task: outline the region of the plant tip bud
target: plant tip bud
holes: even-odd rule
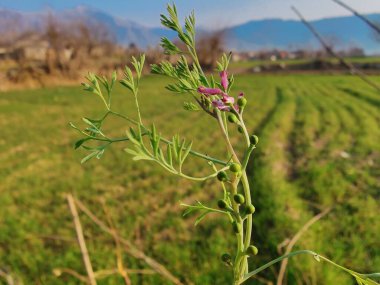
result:
[[[221,255],[221,260],[226,263],[230,265],[231,263],[232,265],[232,258],[230,254],[226,253],[225,253]]]
[[[237,102],[238,106],[242,108],[246,106],[245,105],[247,104],[247,102],[246,98],[242,97],[240,97]]]
[[[249,255],[257,255],[258,253],[258,248],[252,245],[251,245],[247,248],[246,253]]]
[[[246,205],[245,209],[245,213],[248,215],[253,214],[255,212],[255,208],[251,203],[250,205]]]
[[[237,163],[232,163],[229,168],[230,171],[234,173],[237,173],[241,171],[241,166]]]
[[[257,145],[259,141],[259,139],[256,135],[252,135],[250,138],[250,141],[252,145]]]
[[[238,132],[240,133],[244,133],[244,130],[242,126],[238,126]]]
[[[228,176],[227,175],[224,171],[220,171],[217,175],[217,179],[222,182],[226,182],[228,180]]]
[[[245,201],[245,199],[243,195],[239,194],[235,194],[234,197],[233,196],[235,202],[239,204],[243,204]]]
[[[236,115],[232,114],[229,114],[228,117],[228,121],[232,123],[237,123],[238,121],[238,117],[237,119]]]
[[[226,201],[224,200],[218,200],[218,201],[217,203],[219,208],[222,209],[226,209],[228,205]]]

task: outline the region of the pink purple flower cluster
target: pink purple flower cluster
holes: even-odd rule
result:
[[[237,105],[233,105],[235,102],[235,98],[231,96],[230,96],[226,93],[229,85],[227,71],[223,70],[225,71],[220,72],[221,82],[221,86],[223,87],[224,91],[218,88],[209,88],[202,86],[198,87],[198,92],[206,96],[206,97],[213,96],[219,96],[221,97],[214,98],[212,101],[213,106],[218,109],[222,111],[230,111],[232,106],[234,107],[236,111],[239,111],[239,106]],[[241,98],[245,95],[241,92],[237,98]]]

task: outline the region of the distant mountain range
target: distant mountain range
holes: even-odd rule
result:
[[[252,21],[225,29],[226,43],[227,48],[233,50],[240,50],[281,49],[320,48],[319,44],[312,35],[300,21],[292,20],[270,19]],[[90,22],[101,22],[114,32],[116,39],[119,44],[126,45],[133,43],[140,47],[154,46],[158,44],[162,36],[166,36],[173,39],[176,35],[171,31],[161,28],[151,28],[129,20],[117,18],[102,11],[83,6],[73,9],[60,12],[53,11],[54,16],[65,21],[72,21],[78,19],[83,19]],[[376,40],[374,34],[367,25],[355,16],[345,16],[316,20],[311,22],[316,29],[331,43],[338,49],[346,49],[352,47],[359,47],[364,49],[367,54],[380,53],[380,41]],[[42,29],[45,17],[43,13],[23,13],[4,9],[0,9],[0,24],[14,22],[18,29],[25,29],[29,28]],[[380,22],[380,13],[365,15],[374,22]],[[9,28],[4,25],[0,25],[0,33]],[[200,33],[207,34],[208,31],[204,30]]]
[[[302,22],[293,20],[267,19],[265,20],[253,21],[227,29],[227,33],[230,47],[240,50],[252,49],[273,48],[290,49],[310,47],[315,48],[321,47],[318,42]],[[328,42],[333,44],[337,49],[346,49],[352,47],[358,47],[362,48],[368,53],[380,53],[380,37],[377,42],[375,34],[363,21],[354,16],[339,17],[327,18],[310,22],[315,28]],[[374,22],[380,22],[380,13],[365,15]]]

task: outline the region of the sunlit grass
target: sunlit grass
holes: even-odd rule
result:
[[[131,240],[142,250],[160,261],[179,277],[197,284],[226,284],[230,275],[218,259],[220,253],[228,251],[233,242],[225,239],[230,228],[220,217],[213,216],[194,229],[194,217],[183,219],[179,202],[207,201],[222,194],[216,183],[209,182],[202,186],[170,176],[154,165],[132,164],[129,157],[122,151],[125,145],[116,145],[103,156],[100,164],[96,159],[83,166],[79,162],[86,153],[73,150],[73,142],[79,137],[67,124],[71,121],[80,123],[82,113],[93,119],[101,115],[103,110],[100,102],[77,87],[45,89],[0,93],[0,267],[23,279],[25,284],[79,284],[71,277],[56,278],[52,273],[54,267],[69,267],[84,273],[82,262],[70,216],[63,193],[72,192],[100,216],[104,217],[100,200],[105,201],[122,236]],[[253,263],[261,264],[278,255],[277,245],[294,234],[310,217],[326,207],[333,206],[333,211],[309,230],[300,242],[298,248],[310,248],[358,271],[374,271],[380,267],[380,247],[378,232],[380,157],[379,96],[357,78],[346,76],[244,76],[237,77],[234,92],[245,91],[249,104],[245,113],[249,129],[260,136],[260,143],[249,168],[253,187],[253,198],[257,213],[254,218],[254,237],[261,252]],[[164,90],[165,81],[159,76],[148,76],[143,79],[140,99],[144,116],[155,122],[158,130],[167,137],[177,132],[187,138],[196,137],[193,148],[216,156],[225,150],[222,142],[216,141],[216,124],[210,123],[203,113],[182,111],[182,102],[192,100],[185,95],[174,95]],[[350,284],[345,275],[300,257],[290,262],[288,279],[290,284],[305,283],[315,280],[321,284]],[[115,267],[114,242],[87,219],[82,217],[91,257],[96,269]],[[135,115],[132,95],[120,87],[116,89],[114,104],[120,112]],[[124,135],[127,126],[122,121],[114,120],[108,125],[109,133],[115,136]],[[142,280],[132,275],[135,284],[170,284],[157,275],[148,276]],[[125,255],[126,265],[131,268],[143,268],[143,263]],[[189,172],[202,173],[207,166],[195,168],[198,163],[189,162],[185,167]],[[99,284],[120,284],[116,276],[99,281]],[[269,270],[262,276],[273,281],[275,274]]]

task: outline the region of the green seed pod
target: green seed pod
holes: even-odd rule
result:
[[[232,258],[230,254],[226,253],[225,253],[221,255],[221,260],[225,263],[229,265],[232,265]]]
[[[238,106],[244,108],[247,103],[247,102],[246,98],[242,97],[238,99],[237,102]]]
[[[228,117],[228,121],[232,123],[237,123],[238,121],[238,117],[237,119],[236,115],[232,114],[229,114]]]
[[[239,204],[243,204],[245,201],[245,199],[243,195],[239,194],[235,194],[234,197],[233,196],[235,202]]]
[[[231,223],[233,224],[232,225],[234,233],[238,234],[239,233],[241,232],[241,225],[239,224],[235,221]]]
[[[227,175],[224,171],[220,171],[217,175],[217,179],[222,182],[226,182],[228,180],[228,176]]]
[[[250,138],[250,141],[252,145],[257,145],[259,141],[258,137],[256,135],[252,135]]]
[[[240,133],[244,133],[243,127],[242,126],[238,126],[238,132]]]
[[[226,209],[228,205],[226,201],[224,200],[219,200],[217,203],[219,208],[222,209]]]
[[[255,208],[251,203],[250,205],[246,205],[244,210],[246,215],[253,214],[255,212]]]
[[[234,173],[237,173],[241,171],[241,166],[237,163],[232,163],[229,168],[230,171]]]
[[[257,255],[258,253],[258,248],[252,245],[251,245],[247,248],[246,253],[249,255]]]

